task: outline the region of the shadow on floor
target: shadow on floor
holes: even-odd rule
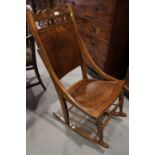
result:
[[[37,95],[35,95],[32,89],[33,88],[29,88],[28,90],[27,88],[26,95],[26,108],[28,108],[30,110],[35,110],[36,109],[38,104],[41,97],[44,93],[46,91],[42,91]]]
[[[86,145],[91,148],[92,148],[101,153],[104,153],[104,148],[95,143],[94,143],[87,139],[81,136],[75,132],[73,131],[68,127],[56,118],[54,116],[50,115],[40,115],[40,117],[47,121],[49,123],[62,132],[68,137],[72,139],[76,145],[78,145],[80,147],[84,146],[85,145]],[[57,121],[59,122],[58,123],[57,123],[57,122],[53,121],[53,119]],[[63,126],[62,128],[61,126],[62,124]],[[59,124],[57,124],[60,123],[60,125],[59,127]]]

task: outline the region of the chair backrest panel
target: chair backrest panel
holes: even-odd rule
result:
[[[72,14],[66,6],[62,8],[57,8],[53,10],[51,9],[47,9],[38,11],[37,13],[33,15],[33,23],[31,19],[30,21],[29,19],[30,25],[37,25],[32,28],[29,28],[33,31],[31,32],[37,33],[37,37],[35,38],[37,42],[38,46],[43,46],[50,62],[55,72],[59,78],[61,78],[69,72],[75,68],[82,64],[82,56],[79,43],[78,38],[75,27],[74,22],[71,16]]]
[[[60,25],[59,26],[48,29],[43,30],[39,32],[39,35],[42,42],[52,65],[55,71],[59,78],[63,77],[66,74],[70,71],[78,66],[82,63],[82,59],[80,50],[77,39],[76,34],[73,28],[73,24],[71,22],[70,24],[66,24]]]

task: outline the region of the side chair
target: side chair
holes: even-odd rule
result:
[[[27,10],[27,21],[31,32],[39,48],[39,53],[49,73],[59,97],[63,113],[63,118],[58,113],[54,113],[55,116],[73,130],[79,134],[87,138],[103,147],[107,148],[109,146],[104,141],[103,130],[113,116],[126,117],[126,115],[123,111],[124,97],[124,91],[126,87],[123,80],[118,80],[105,73],[95,64],[78,32],[76,23],[73,12],[71,6],[67,3],[66,5],[60,6],[53,9],[49,9],[41,10],[36,13],[33,13]],[[80,65],[83,77],[82,79],[67,88],[61,83],[61,78],[74,69],[78,67]],[[89,79],[87,75],[87,66],[91,67],[94,70],[103,78],[103,80]],[[74,117],[75,115],[85,122],[83,125],[81,120],[81,122],[74,122]],[[86,125],[90,123],[91,123],[91,127]],[[78,111],[83,114],[76,113]],[[76,110],[73,111],[74,107]],[[118,102],[114,102],[118,100]]]
[[[28,89],[35,86],[40,84],[45,91],[46,89],[46,88],[43,83],[38,70],[36,58],[35,45],[35,43],[32,35],[30,33],[26,38],[26,71],[33,70],[34,70],[35,73],[38,81],[31,84],[27,84],[26,87]]]

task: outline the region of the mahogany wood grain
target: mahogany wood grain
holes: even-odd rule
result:
[[[94,117],[97,118],[102,115],[102,113],[106,112],[106,111],[109,107],[116,99],[119,95],[122,87],[124,83],[124,81],[104,81],[96,80],[90,79],[92,80],[82,80],[73,85],[68,89],[68,93],[85,109]]]
[[[78,30],[89,52],[98,66],[105,72],[108,74],[120,79],[124,79],[128,68],[129,60],[129,34],[128,36],[129,30],[129,0],[74,0],[67,0],[72,5],[75,13],[77,25],[78,25]],[[91,70],[89,73],[94,77],[96,77],[94,72]],[[65,0],[60,0],[65,3],[67,1]],[[98,38],[93,40],[91,40],[96,37]],[[107,45],[105,41],[109,43]],[[103,56],[106,55],[106,58]],[[94,48],[91,46],[95,46]],[[100,51],[100,55],[99,52],[97,52]]]
[[[75,17],[79,31],[81,31],[81,36],[83,32],[84,33],[87,33],[95,36],[101,38],[106,41],[110,41],[111,26],[103,23],[104,22],[99,21],[89,20],[89,18],[84,18],[82,15],[82,17],[78,14],[77,13]]]
[[[79,47],[75,32],[74,30],[72,31],[69,30],[73,29],[73,25],[72,23],[68,25],[61,25],[59,26],[55,29],[50,29],[39,32],[40,37],[48,56],[50,59],[50,61],[56,73],[60,78],[62,77],[72,70],[78,66],[82,64],[82,59],[80,51],[80,47]],[[65,62],[70,62],[68,63]]]
[[[68,102],[73,106],[77,108],[85,114],[92,118],[96,119],[96,125],[98,129],[97,135],[99,139],[93,139],[85,133],[74,127],[78,133],[80,133],[84,136],[98,143],[104,147],[108,147],[108,145],[104,143],[103,138],[102,132],[103,127],[100,121],[103,115],[109,107],[114,106],[113,102],[117,99],[124,88],[124,81],[120,81],[105,73],[95,64],[79,34],[72,9],[70,5],[66,4],[67,5],[51,9],[42,10],[35,14],[27,10],[27,21],[29,25],[32,34],[39,48],[39,53],[48,71],[58,93],[60,100],[64,116],[64,121],[69,127],[73,128],[70,122],[73,118],[69,118],[69,110],[67,106],[66,102]],[[79,66],[81,66],[83,77],[83,79],[72,85],[67,89],[64,86],[60,80],[63,77],[69,72]],[[87,65],[91,66],[96,72],[102,76],[104,80],[101,81],[99,80],[90,79],[87,77],[86,66]],[[119,106],[123,104],[121,101],[115,107],[107,118],[106,124],[110,119]],[[57,114],[56,116],[61,119]]]

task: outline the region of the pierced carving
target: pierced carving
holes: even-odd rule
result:
[[[70,13],[67,11],[65,6],[62,8],[63,7],[59,8],[52,9],[48,8],[43,10],[38,10],[38,11],[34,16],[35,20],[37,23],[39,29],[45,28],[51,26],[53,26],[65,23],[70,21]]]

